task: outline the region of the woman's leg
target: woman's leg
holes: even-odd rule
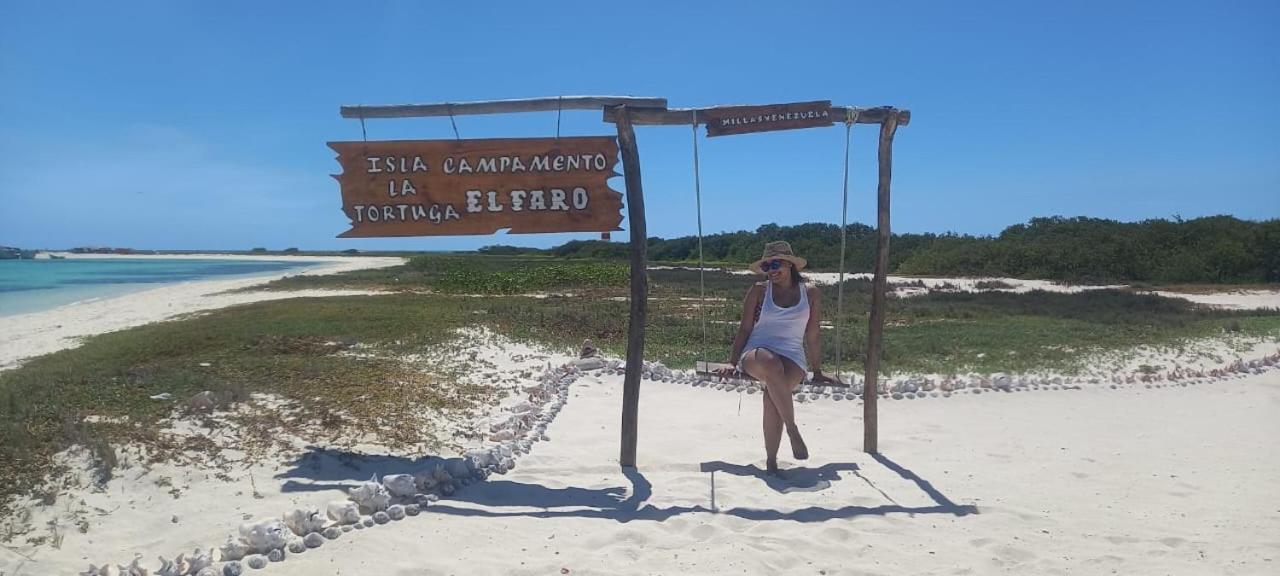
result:
[[[798,460],[806,460],[808,456],[807,447],[803,440],[796,424],[794,415],[793,392],[802,382],[805,376],[805,371],[794,362],[785,358],[781,358],[784,367],[783,392],[786,408],[779,407],[780,414],[785,410],[789,413],[789,417],[783,419],[792,448],[794,457]]]
[[[793,362],[775,354],[767,349],[754,349],[743,356],[743,366],[750,375],[764,383],[766,395],[774,407],[781,422],[787,431],[792,444],[793,454],[796,459],[803,460],[808,458],[807,448],[802,440],[795,422],[792,392],[803,380],[804,372]],[[766,448],[768,451],[770,438],[766,429]],[[770,455],[776,455],[776,444],[774,450]]]
[[[777,472],[777,455],[783,430],[783,424],[769,392],[766,387],[763,394],[763,432],[767,457],[766,464],[766,472],[773,473]]]

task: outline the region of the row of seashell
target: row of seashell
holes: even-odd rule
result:
[[[128,565],[91,565],[81,576],[237,576],[246,568],[261,569],[269,563],[283,561],[289,553],[298,554],[339,537],[344,533],[419,515],[426,506],[472,482],[485,479],[491,474],[503,474],[515,468],[516,457],[530,451],[534,442],[548,440],[546,429],[568,400],[569,387],[583,372],[579,366],[571,363],[556,369],[548,366],[536,383],[523,389],[527,399],[514,407],[510,415],[490,425],[492,447],[470,451],[462,458],[434,459],[419,473],[376,476],[348,490],[348,499],[328,502],[323,513],[318,509],[295,509],[280,517],[241,524],[237,537],[230,537],[216,552],[196,550],[189,556],[181,554],[172,561],[160,556],[160,568],[153,573],[140,565],[141,558],[136,558]]]
[[[1033,390],[1080,390],[1086,385],[1102,385],[1107,383],[1106,379],[1095,377],[1076,378],[1057,376],[1049,377],[995,373],[990,375],[974,374],[937,380],[918,376],[881,380],[876,387],[878,396],[893,399],[908,399],[932,397],[948,397],[955,393],[980,394],[985,391],[1011,392]],[[1183,386],[1263,373],[1266,369],[1280,368],[1280,350],[1262,358],[1247,361],[1238,359],[1219,368],[1208,370],[1193,370],[1179,367],[1164,373],[1138,373],[1113,375],[1110,379],[1111,389],[1123,384],[1146,384],[1148,388],[1162,388],[1164,383]],[[740,393],[754,394],[761,391],[760,383],[752,380],[736,379],[709,379],[690,370],[673,370],[658,362],[644,362],[641,379],[676,383]],[[810,383],[799,386],[793,393],[796,400],[802,402],[821,399],[844,400],[861,399],[865,388],[856,376],[849,376],[850,386],[828,386]],[[602,363],[605,373],[625,374],[625,368],[619,359]]]

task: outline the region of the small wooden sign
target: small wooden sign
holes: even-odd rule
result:
[[[604,232],[620,229],[622,194],[609,188],[607,180],[615,175],[618,147],[614,137],[566,137],[562,138],[329,142],[328,146],[337,152],[343,172],[334,176],[340,184],[344,211],[351,221],[351,228],[337,237],[381,237],[492,234],[504,228],[511,233],[574,232]]]
[[[830,114],[831,101],[810,102],[752,106],[733,106],[712,108],[699,112],[698,119],[705,122],[708,137],[716,136],[828,126],[833,124]]]

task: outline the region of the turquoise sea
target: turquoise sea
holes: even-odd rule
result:
[[[0,316],[20,314],[48,309],[78,301],[115,296],[168,284],[202,279],[248,277],[308,267],[315,263],[256,260],[147,259],[81,259],[69,258],[64,260],[0,260]]]

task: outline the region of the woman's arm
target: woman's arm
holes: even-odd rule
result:
[[[823,379],[823,373],[821,367],[821,334],[820,330],[821,308],[821,292],[817,286],[805,285],[810,309],[810,315],[805,329],[804,344],[807,359],[815,380]]]
[[[748,339],[756,323],[755,311],[760,301],[763,291],[760,284],[754,284],[748,291],[744,299],[740,322],[734,341],[728,363],[736,367]]]

